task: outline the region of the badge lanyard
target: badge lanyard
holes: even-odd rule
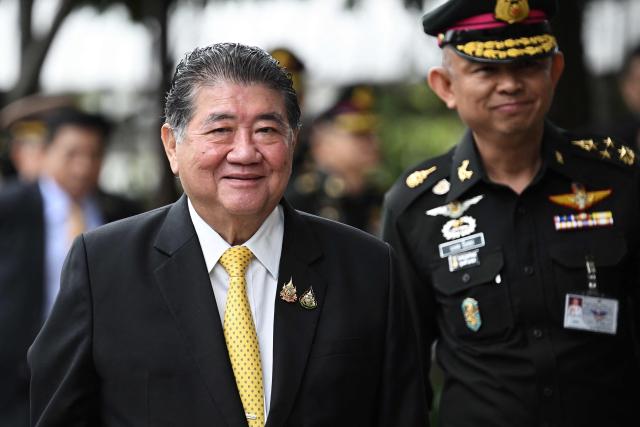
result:
[[[597,281],[597,272],[593,255],[589,254],[585,257],[587,276],[587,280],[588,286],[587,295],[592,296],[598,296],[602,295],[598,292]]]
[[[617,299],[606,297],[598,291],[597,273],[594,256],[588,253],[585,258],[587,278],[587,291],[580,293],[568,293],[565,297],[564,320],[563,327],[571,329],[577,329],[586,331],[611,334],[615,335],[617,331],[617,323],[619,304]]]

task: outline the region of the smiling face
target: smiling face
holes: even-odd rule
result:
[[[463,58],[447,49],[443,54],[446,55],[445,66],[432,70],[429,77],[429,84],[449,108],[456,109],[462,120],[477,134],[503,137],[516,134],[529,134],[542,128],[545,116],[551,105],[554,90],[563,69],[563,59],[561,54],[557,54],[550,58],[523,60],[512,63],[486,63],[473,61]]]
[[[200,215],[209,223],[224,228],[227,223],[238,220],[262,222],[281,200],[290,175],[295,133],[288,124],[283,95],[261,84],[245,85],[222,81],[214,85],[200,87],[194,97],[193,114],[183,133],[181,141],[177,142],[175,132],[166,123],[162,129],[162,138],[172,170],[180,179],[185,192]]]

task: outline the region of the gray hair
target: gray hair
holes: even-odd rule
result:
[[[165,102],[165,121],[175,130],[177,139],[181,140],[185,129],[194,112],[193,101],[198,89],[206,85],[211,85],[221,82],[228,82],[245,85],[256,84],[262,84],[278,92],[283,95],[288,122],[292,129],[298,129],[300,125],[300,108],[290,75],[275,59],[262,49],[235,43],[218,43],[202,48],[197,48],[186,54],[177,66]]]

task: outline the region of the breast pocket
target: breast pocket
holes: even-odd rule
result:
[[[446,258],[436,264],[432,270],[433,283],[441,312],[441,321],[445,323],[446,329],[460,339],[467,340],[492,342],[503,338],[513,328],[513,314],[507,286],[498,277],[501,273],[504,263],[502,249],[479,253],[480,265],[453,272],[449,271],[449,264]]]
[[[588,283],[586,263],[587,257],[592,257],[596,270],[596,280],[598,287],[598,291],[610,297],[619,298],[625,281],[625,268],[624,264],[627,257],[628,250],[626,241],[622,235],[608,235],[604,237],[589,239],[585,236],[571,236],[561,242],[550,244],[549,248],[555,285],[557,292],[558,303],[563,306],[566,293],[584,292],[588,290]]]

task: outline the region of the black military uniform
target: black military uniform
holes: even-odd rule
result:
[[[441,426],[521,426],[625,426],[635,423],[635,407],[640,401],[640,359],[638,348],[640,293],[640,173],[634,151],[608,138],[574,137],[546,122],[541,149],[541,169],[521,195],[487,177],[471,131],[449,153],[425,162],[407,172],[386,195],[383,223],[383,238],[393,246],[400,260],[401,273],[408,284],[426,373],[431,360],[429,350],[435,341],[435,357],[445,376],[438,419]]]

